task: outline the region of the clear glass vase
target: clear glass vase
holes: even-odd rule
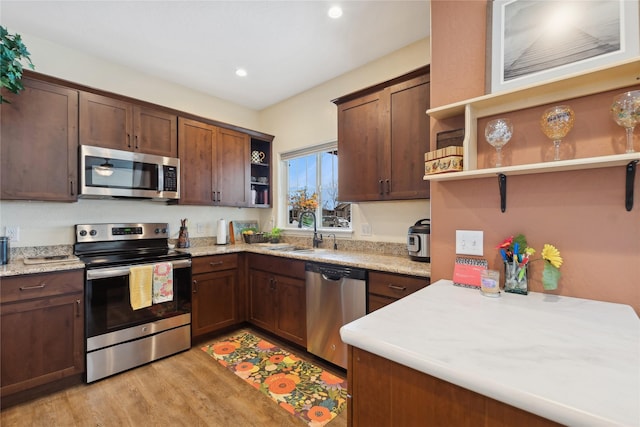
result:
[[[528,276],[527,265],[521,266],[516,262],[505,261],[505,282],[504,291],[507,292],[520,294],[524,295],[528,295]]]

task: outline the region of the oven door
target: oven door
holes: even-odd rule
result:
[[[173,266],[173,300],[163,303],[153,304],[149,307],[135,310],[131,307],[129,283],[129,270],[132,265],[87,269],[86,274],[85,297],[86,329],[86,337],[89,343],[92,337],[112,335],[119,330],[124,330],[133,326],[151,323],[190,313],[191,309],[191,259],[180,259],[171,261]],[[136,264],[136,266],[155,265],[151,264]]]

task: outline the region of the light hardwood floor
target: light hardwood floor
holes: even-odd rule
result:
[[[79,384],[29,402],[2,409],[0,423],[1,427],[18,426],[80,426],[84,427],[139,426],[217,426],[223,427],[276,426],[304,426],[304,422],[281,409],[268,397],[253,388],[201,350],[204,345],[221,340],[223,336],[197,343],[188,351],[170,357],[91,384]],[[243,329],[264,337],[301,357],[322,365],[297,349],[292,349],[277,340],[253,330]],[[344,410],[338,417],[329,423],[327,427],[346,427],[348,411]],[[323,366],[340,375],[346,375],[328,366]]]

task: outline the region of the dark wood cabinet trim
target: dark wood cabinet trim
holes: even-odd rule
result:
[[[180,116],[186,118],[199,121],[219,127],[245,133],[256,139],[272,142],[275,136],[223,122],[200,116],[187,112],[182,111],[115,93],[84,85],[47,75],[28,70],[24,70],[24,77],[29,77],[61,86],[108,97],[114,99],[124,101],[139,106],[162,111],[172,115]]]
[[[426,74],[430,73],[430,65],[426,65],[401,76],[389,80],[381,83],[370,86],[348,94],[332,100],[331,102],[337,105],[353,100],[372,93],[378,92],[386,88],[420,76]]]

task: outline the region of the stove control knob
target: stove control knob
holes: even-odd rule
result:
[[[97,231],[92,229],[89,233],[92,237],[93,236],[97,235]]]
[[[87,231],[86,230],[82,230],[78,233],[81,234],[79,235],[83,237],[87,235]]]
[[[167,233],[167,229],[165,228],[162,229],[162,234],[166,234]]]
[[[161,230],[158,228],[157,228],[153,231],[155,231],[155,234],[160,234]]]

